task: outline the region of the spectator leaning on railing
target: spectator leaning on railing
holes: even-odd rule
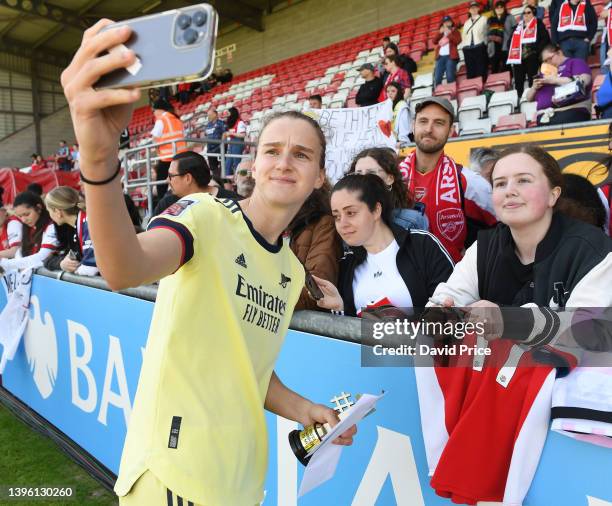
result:
[[[95,259],[93,244],[90,237],[84,203],[79,193],[72,188],[65,186],[58,186],[49,192],[45,197],[45,203],[50,216],[57,226],[59,243],[57,253],[48,257],[44,263],[45,267],[54,270],[60,269],[66,272],[87,276],[94,276],[99,273]],[[61,233],[59,227],[64,227]]]
[[[8,211],[0,199],[0,258],[13,258],[21,245],[22,231],[22,224],[16,217],[9,215]]]
[[[542,61],[557,68],[557,75],[541,76],[534,80],[533,87],[527,91],[527,100],[537,102],[538,118],[538,124],[556,125],[560,124],[586,121],[591,118],[591,74],[589,65],[583,60],[579,58],[567,58],[558,46],[549,44],[542,51]],[[568,93],[560,94],[567,87]]]
[[[421,230],[406,230],[392,223],[392,207],[389,193],[380,177],[372,174],[349,174],[338,181],[332,191],[331,206],[337,231],[350,249],[341,261],[337,287],[329,281],[315,278],[325,297],[317,302],[320,307],[335,311],[345,312],[349,316],[360,316],[364,308],[374,308],[384,306],[392,306],[397,308],[424,307],[438,284],[447,280],[453,269],[453,263],[449,255],[441,244],[433,235]]]
[[[0,267],[6,270],[11,269],[33,268],[41,266],[46,258],[58,247],[56,228],[42,200],[38,195],[26,191],[17,195],[13,203],[13,211],[22,223],[21,245],[12,259],[0,258]]]

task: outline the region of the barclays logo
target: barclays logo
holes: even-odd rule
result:
[[[40,301],[36,295],[32,295],[30,299],[31,315],[23,339],[27,359],[36,386],[43,399],[48,398],[53,391],[58,373],[58,348],[55,327],[52,316],[49,312],[45,312],[43,319],[40,307]]]

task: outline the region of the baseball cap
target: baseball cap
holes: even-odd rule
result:
[[[452,23],[452,17],[447,15],[442,18],[442,22],[451,21]]]
[[[358,69],[358,71],[367,70],[374,72],[375,70],[374,66],[370,63],[363,63]]]
[[[448,112],[451,117],[451,122],[454,121],[455,113],[453,106],[449,100],[441,97],[432,96],[419,103],[415,107],[415,111],[417,114],[426,106],[431,104],[435,104],[444,109]]]
[[[476,1],[477,0],[472,0],[469,5],[469,7],[476,6],[478,6],[480,9],[481,5],[480,2]]]

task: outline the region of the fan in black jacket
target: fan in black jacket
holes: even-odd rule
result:
[[[441,243],[430,233],[420,230],[407,231],[392,224],[389,194],[380,178],[372,174],[351,174],[341,179],[335,186],[332,193],[332,211],[338,232],[349,248],[341,261],[338,288],[328,281],[315,278],[324,295],[318,302],[319,306],[335,311],[344,311],[345,315],[358,316],[362,308],[389,305],[397,307],[424,307],[438,284],[448,279],[453,270],[453,262]]]

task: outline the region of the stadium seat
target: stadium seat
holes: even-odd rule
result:
[[[483,81],[481,77],[471,79],[459,80],[458,81],[457,98],[460,105],[461,105],[464,99],[468,97],[473,97],[478,95],[482,93],[483,89]]]
[[[420,74],[415,76],[414,84],[412,89],[425,88],[433,88],[433,73],[427,73],[425,74]]]
[[[493,126],[497,124],[497,119],[502,116],[509,115],[513,113],[518,103],[518,95],[516,90],[509,90],[511,91],[497,92],[493,94],[488,105],[488,114],[492,121]]]
[[[468,121],[482,118],[486,109],[486,97],[483,95],[479,95],[474,97],[466,97],[459,105],[458,118],[461,125]]]
[[[525,129],[527,124],[526,115],[523,113],[519,113],[515,114],[502,116],[498,119],[497,124],[493,127],[493,131],[495,132],[511,130],[520,129]]]
[[[457,92],[457,86],[456,82],[452,82],[454,83],[441,84],[436,87],[434,93],[435,96],[446,98],[450,100],[455,99]]]
[[[472,119],[465,123],[460,120],[460,126],[461,136],[469,135],[488,134],[491,132],[491,121],[488,117],[483,119]]]
[[[537,120],[537,102],[529,102],[525,101],[520,104],[520,112],[525,114],[527,123],[531,123]]]
[[[509,89],[511,84],[511,75],[509,71],[500,73],[490,74],[487,79],[485,85],[485,89],[496,91],[505,91]]]
[[[431,97],[432,95],[432,87],[420,87],[422,88],[417,88],[413,91],[411,96],[411,100],[417,100]]]

